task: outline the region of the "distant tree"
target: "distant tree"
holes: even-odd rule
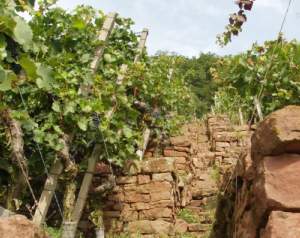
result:
[[[178,65],[180,71],[184,78],[187,83],[191,85],[192,90],[196,96],[196,114],[199,118],[210,110],[210,106],[213,105],[213,100],[214,96],[217,86],[213,79],[210,69],[213,65],[217,62],[218,58],[215,54],[209,53],[205,54],[202,54],[198,57],[189,58],[185,58],[180,65]]]

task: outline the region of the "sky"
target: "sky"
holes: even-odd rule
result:
[[[222,48],[216,44],[216,36],[223,31],[228,22],[229,14],[237,11],[237,5],[234,4],[234,0],[58,0],[58,5],[69,10],[73,9],[76,5],[81,4],[90,5],[107,13],[113,11],[117,12],[124,17],[130,17],[135,21],[134,30],[138,32],[145,27],[149,29],[150,34],[147,43],[148,53],[153,54],[160,50],[173,52],[191,57],[197,56],[201,53],[213,52],[220,55],[235,54],[249,49],[254,42],[262,43],[266,40],[275,39],[279,31],[289,0],[256,0],[253,10],[247,13],[248,20],[243,27],[243,31],[238,37],[234,37],[233,41],[227,46]],[[293,0],[283,31],[286,39],[300,39],[300,0]]]

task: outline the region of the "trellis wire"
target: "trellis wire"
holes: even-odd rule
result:
[[[279,45],[280,40],[280,36],[283,30],[291,5],[293,0],[289,0],[284,16],[281,24],[280,29],[278,33],[278,38],[275,47],[272,52],[270,63],[268,68],[267,69],[263,79],[263,82],[265,82],[266,79],[268,74],[271,69],[273,62],[275,54],[275,52],[277,49]],[[262,84],[258,94],[257,97],[258,103],[261,99],[265,88],[265,83]],[[249,122],[249,126],[250,126],[252,121],[254,118],[256,114],[256,108],[255,110],[256,105],[255,104],[253,109],[252,107],[252,114]]]
[[[45,160],[40,147],[38,143],[34,142],[36,143],[34,143],[36,147],[39,154],[39,156],[41,160],[44,167],[45,172],[48,178],[49,176],[49,172],[47,168]],[[20,88],[18,88],[18,89],[22,103],[27,113],[29,114],[27,105],[24,99],[22,92]],[[54,190],[54,196],[59,212],[62,219],[63,219],[63,212],[60,205],[56,194]],[[37,210],[38,208],[40,214],[42,215],[42,213],[39,209],[37,205],[39,203],[34,195],[35,205],[37,206]],[[32,188],[31,189],[32,191]]]

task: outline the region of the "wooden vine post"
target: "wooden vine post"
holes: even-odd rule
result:
[[[261,104],[257,97],[255,95],[254,99],[254,103],[259,117],[259,120],[262,121],[263,119],[263,115],[261,107]]]
[[[39,202],[34,214],[33,218],[33,222],[37,225],[41,226],[44,222],[50,205],[54,195],[57,185],[59,176],[60,176],[63,171],[64,166],[63,166],[62,162],[58,159],[57,159],[52,166],[49,172],[49,176],[46,180],[43,191],[39,200]]]
[[[136,152],[136,153],[141,161],[143,157],[150,139],[151,131],[149,128],[146,128],[143,134],[143,140],[140,147]],[[146,43],[149,32],[150,31],[146,28],[144,28],[141,34],[140,41],[138,47],[138,53],[135,58],[134,62],[137,63],[142,55],[145,48]]]
[[[69,233],[69,236],[63,236],[63,238],[74,238],[75,236],[77,227],[82,215],[83,210],[85,206],[88,195],[88,194],[92,181],[95,170],[96,163],[98,159],[100,151],[100,146],[96,145],[93,152],[91,157],[89,159],[88,164],[88,168],[83,179],[83,180],[79,193],[72,216],[73,230],[72,229],[73,234]],[[135,62],[137,62],[145,47],[145,45],[148,33],[148,30],[144,29],[144,30],[140,39],[139,44],[138,52],[136,57],[135,58]],[[116,84],[121,85],[124,79],[124,75],[125,75],[128,68],[125,64],[121,66],[120,73],[117,79]],[[107,119],[109,120],[113,115],[116,109],[115,106],[106,114]],[[104,232],[101,233],[104,234]]]
[[[243,113],[241,108],[240,107],[238,112],[239,114],[240,125],[244,125],[245,121],[244,123],[244,118]]]
[[[62,238],[74,238],[76,234],[77,226],[79,221],[75,220],[74,217],[80,214],[80,218],[87,198],[89,188],[92,181],[93,175],[95,168],[96,163],[100,155],[101,151],[101,145],[95,145],[92,154],[88,160],[88,168],[85,174],[80,191],[71,215],[70,221],[64,221],[63,228]],[[91,64],[91,68],[94,74],[96,74],[99,64],[104,52],[104,48],[107,43],[115,24],[117,14],[115,13],[108,14],[100,32],[98,40],[104,44],[96,50],[94,58]],[[83,90],[84,95],[89,93],[89,88]]]
[[[144,28],[141,34],[139,43],[138,48],[138,52],[134,60],[134,63],[137,63],[140,59],[140,58],[142,55],[145,48],[146,43],[149,32],[150,31],[146,28]]]
[[[43,191],[39,200],[39,202],[33,218],[33,222],[40,227],[45,222],[45,218],[47,214],[49,207],[55,193],[59,176],[62,174],[64,168],[63,164],[61,160],[56,160],[52,166],[49,173],[48,177],[45,183]],[[115,13],[109,13],[106,19],[99,34],[99,40],[103,42],[103,45],[96,50],[95,56],[91,64],[91,68],[94,74],[98,67],[101,58],[103,57],[104,47],[106,44],[113,28],[114,24],[117,14]]]

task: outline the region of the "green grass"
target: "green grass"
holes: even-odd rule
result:
[[[45,230],[50,237],[53,238],[61,238],[62,232],[62,230],[58,228],[48,227],[46,227]]]
[[[177,217],[182,219],[188,223],[190,224],[193,223],[197,223],[199,222],[199,218],[198,215],[194,214],[191,210],[185,208],[183,209],[182,209],[178,212]]]
[[[219,167],[215,166],[214,166],[211,172],[210,176],[215,182],[219,182],[221,177],[221,172]]]

